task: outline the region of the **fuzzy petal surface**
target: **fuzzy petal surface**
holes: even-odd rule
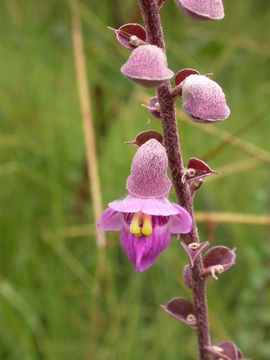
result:
[[[222,0],[175,0],[176,4],[183,13],[188,16],[196,19],[203,20],[221,20],[224,16],[224,10]]]
[[[165,55],[162,49],[154,45],[147,44],[139,46],[133,50],[129,58],[126,63],[122,66],[121,71],[129,79],[147,87],[155,87],[160,85],[166,81],[172,78],[174,74],[167,66],[167,60]]]
[[[120,242],[123,249],[131,262],[135,268],[138,273],[144,271],[152,265],[155,261],[158,255],[168,246],[170,238],[169,227],[169,217],[152,216],[152,235],[146,236],[136,237],[134,234],[130,233],[129,227],[132,218],[132,214],[125,214],[120,237]]]
[[[141,211],[146,214],[160,216],[165,216],[178,215],[179,211],[178,207],[174,204],[170,202],[166,196],[158,198],[142,198],[129,194],[122,200],[117,200],[110,202],[108,206],[112,209],[119,212],[126,213],[133,213]]]
[[[189,75],[185,80],[183,86],[182,94],[183,94],[182,98],[183,100],[182,107],[184,111],[192,120],[200,122],[205,122],[220,121],[225,119],[230,115],[230,110],[226,103],[225,96],[221,87],[217,83],[210,79],[206,76],[200,75]]]
[[[133,194],[134,196],[146,198],[155,198],[167,196],[171,186],[171,182],[167,175],[167,171],[168,161],[166,149],[160,142],[152,138],[139,147],[133,158],[131,169],[131,173],[126,182],[126,187],[129,193]]]
[[[123,218],[123,215],[119,212],[115,211],[108,207],[108,208],[103,211],[98,220],[97,225],[101,230],[106,231],[117,231],[121,230]]]
[[[170,232],[173,234],[185,234],[190,232],[192,227],[192,218],[188,212],[187,210],[186,210],[182,207],[180,205],[174,204],[175,208],[178,210],[178,214],[170,217],[170,221],[169,224],[170,228]]]

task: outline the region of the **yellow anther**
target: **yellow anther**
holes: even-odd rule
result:
[[[152,232],[152,228],[151,215],[145,214],[143,214],[143,225],[142,230],[141,230],[143,235],[146,236],[150,235]]]
[[[137,236],[141,236],[141,229],[140,225],[141,219],[141,212],[138,212],[134,214],[130,224],[130,232],[135,235]]]

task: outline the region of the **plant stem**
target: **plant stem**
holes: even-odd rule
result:
[[[174,188],[179,203],[188,210],[193,219],[193,226],[191,232],[183,236],[184,240],[187,244],[197,242],[199,242],[199,238],[194,215],[192,199],[188,185],[183,185],[181,179],[184,169],[181,153],[176,118],[175,102],[171,94],[171,86],[169,81],[165,84],[157,89],[157,95],[159,100],[165,147],[166,147],[171,175]],[[209,329],[207,309],[206,292],[205,280],[201,276],[203,268],[202,257],[198,256],[192,269],[192,289],[195,314],[197,321],[198,360],[208,360],[209,356],[205,347],[211,344]],[[160,20],[159,11],[157,0],[139,0],[139,4],[143,18],[148,39],[148,42],[160,47],[166,52],[162,28]]]

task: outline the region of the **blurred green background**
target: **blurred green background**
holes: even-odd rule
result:
[[[196,339],[192,331],[165,314],[159,306],[175,296],[192,296],[182,283],[181,272],[187,260],[179,242],[172,240],[170,246],[158,259],[155,265],[144,273],[136,274],[120,246],[118,233],[107,233],[107,249],[97,252],[94,223],[86,173],[85,150],[72,47],[70,13],[67,2],[52,0],[0,0],[0,193],[0,359],[83,359],[112,360],[124,359],[187,360],[196,358]],[[267,0],[225,1],[226,18],[219,22],[198,22],[185,18],[170,0],[161,10],[168,53],[169,67],[175,71],[185,67],[194,67],[203,73],[214,72],[214,78],[224,88],[231,111],[230,119],[215,126],[218,132],[214,137],[189,123],[179,121],[184,160],[194,156],[206,159],[212,168],[223,171],[223,176],[212,178],[196,193],[195,210],[268,215],[270,208],[269,166],[270,158],[270,49],[269,34],[270,4]],[[106,27],[132,21],[141,22],[136,1],[103,0],[82,0],[79,5],[85,46],[86,62],[96,134],[100,177],[104,204],[125,194],[125,184],[134,150],[123,142],[134,138],[139,131],[150,129],[161,130],[160,123],[139,105],[153,92],[132,84],[120,74],[119,69],[129,55],[129,51],[121,47]],[[219,224],[209,221],[198,224],[202,240],[237,248],[237,264],[216,281],[209,280],[208,297],[213,342],[233,338],[248,358],[265,360],[270,358],[270,226],[231,223]],[[234,134],[244,142],[227,137],[227,144],[222,140],[220,130]]]

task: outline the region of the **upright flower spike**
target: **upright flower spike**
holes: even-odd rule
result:
[[[226,99],[221,87],[207,76],[199,75],[194,74],[189,76],[184,80],[182,88],[182,107],[185,112],[193,121],[202,122],[212,122],[225,120],[230,114],[230,110],[226,103]]]
[[[202,20],[221,20],[224,16],[224,9],[223,5],[222,0],[175,0],[177,7],[187,16],[195,19]]]
[[[158,87],[168,80],[172,78],[174,74],[167,66],[166,56],[162,49],[154,45],[142,45],[133,50],[129,58],[126,63],[122,66],[121,71],[128,79],[146,87]]]
[[[98,221],[98,227],[105,231],[112,230],[121,230],[120,241],[121,245],[129,259],[137,271],[143,271],[150,267],[155,261],[159,253],[163,251],[169,244],[170,234],[189,233],[192,226],[192,219],[189,213],[181,206],[170,202],[167,197],[170,189],[171,184],[167,174],[167,165],[168,163],[166,151],[162,144],[155,139],[151,139],[139,147],[134,157],[131,168],[131,173],[126,182],[128,194],[123,200],[117,200],[109,203],[108,207],[101,215]]]

